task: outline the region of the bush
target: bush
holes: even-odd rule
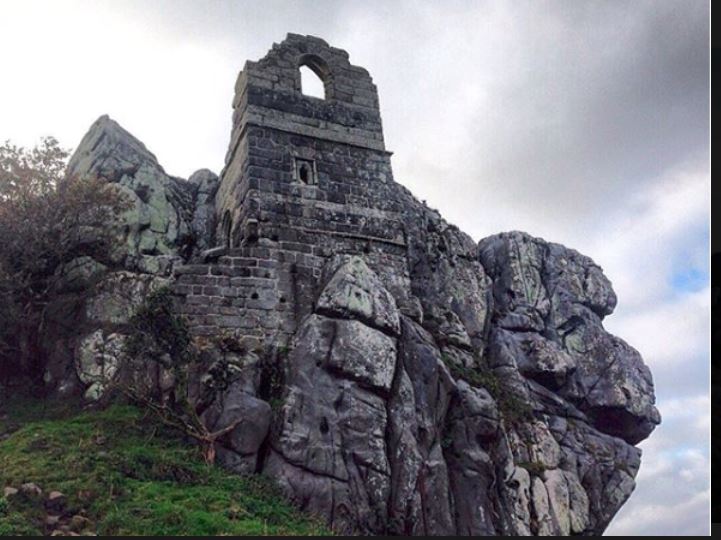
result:
[[[176,313],[172,291],[167,286],[151,293],[129,321],[130,335],[126,343],[129,367],[141,373],[154,372],[148,367],[154,364],[169,372],[173,381],[173,388],[168,396],[149,392],[138,377],[127,377],[116,384],[123,393],[135,402],[154,412],[163,423],[180,431],[198,442],[207,463],[215,463],[215,442],[240,424],[242,418],[217,431],[209,431],[200,416],[201,407],[216,396],[191,395],[190,380],[197,367],[203,360],[203,352],[192,339],[186,320]],[[221,336],[214,345],[223,353],[243,351],[242,346],[230,336]]]
[[[64,172],[68,153],[54,138],[44,138],[40,145],[30,150],[15,146],[7,142],[0,146],[0,379],[6,383],[11,376],[24,374],[38,381],[44,372],[44,355],[39,344],[47,307],[57,294],[57,286],[64,277],[63,266],[79,256],[90,256],[102,261],[106,259],[118,237],[112,225],[120,213],[129,207],[129,202],[115,187],[102,179],[66,178]]]
[[[168,287],[163,287],[151,293],[139,307],[129,321],[130,332],[126,345],[126,352],[132,358],[148,362],[160,362],[166,369],[183,368],[195,362],[198,356],[192,342],[187,322],[184,318],[176,314],[172,290]],[[181,374],[186,372],[182,369]]]

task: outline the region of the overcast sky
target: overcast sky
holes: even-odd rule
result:
[[[663,423],[641,447],[645,453],[636,491],[609,529],[612,534],[707,534],[709,500],[708,283],[709,202],[708,5],[707,1],[451,1],[281,1],[33,2],[0,2],[0,45],[3,79],[0,89],[0,138],[31,146],[41,135],[54,135],[68,148],[76,145],[95,118],[106,113],[143,141],[171,174],[186,177],[198,168],[221,169],[230,131],[233,84],[246,59],[256,60],[289,32],[317,35],[350,53],[351,62],[368,69],[379,89],[387,148],[393,151],[394,178],[475,238],[514,228],[578,249],[602,265],[619,295],[619,306],[605,326],[638,348],[653,371]]]

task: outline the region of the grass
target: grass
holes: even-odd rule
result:
[[[92,524],[92,532],[103,535],[323,535],[330,534],[317,521],[300,513],[283,500],[270,481],[260,476],[241,477],[203,463],[194,447],[132,406],[115,405],[101,411],[73,412],[63,407],[44,408],[36,402],[23,402],[0,409],[0,432],[14,431],[0,443],[0,488],[35,482],[47,493],[55,489],[67,495],[66,514],[85,514]],[[0,535],[38,535],[51,532],[45,529],[43,503],[18,494],[5,499],[0,495]]]

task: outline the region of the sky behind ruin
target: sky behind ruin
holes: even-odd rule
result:
[[[209,1],[58,1],[41,3],[27,0],[0,3],[0,48],[3,52],[3,83],[0,87],[0,138],[31,146],[43,135],[55,135],[66,147],[76,146],[94,119],[106,113],[144,142],[170,174],[186,177],[199,168],[221,169],[230,133],[233,86],[245,59],[257,60],[288,32],[316,35],[349,52],[351,63],[367,68],[378,86],[387,146],[392,151],[395,179],[478,240],[496,232],[517,229],[575,248],[601,264],[617,291],[620,304],[605,326],[640,350],[654,375],[663,423],[641,447],[644,454],[637,490],[610,526],[611,534],[707,534],[709,499],[708,284],[709,166],[708,2],[702,0],[497,2],[493,1]]]

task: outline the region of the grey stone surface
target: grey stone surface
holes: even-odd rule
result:
[[[208,409],[204,413],[202,418],[209,430],[214,431],[219,431],[240,420],[237,426],[220,440],[217,446],[220,462],[233,471],[241,473],[252,473],[256,471],[259,451],[267,436],[271,420],[271,408],[269,404],[250,393],[244,387],[247,381],[239,380],[231,383],[219,394]]]
[[[107,116],[102,116],[92,125],[68,163],[67,174],[71,177],[89,177],[102,178],[116,185],[133,205],[119,218],[123,225],[124,240],[114,258],[128,267],[137,266],[139,257],[146,255],[173,255],[192,247],[191,230],[190,224],[193,211],[193,185],[167,175],[154,156],[143,144]]]
[[[215,196],[218,186],[218,175],[207,169],[200,169],[192,174],[188,179],[188,183],[194,188],[194,201],[192,219],[190,226],[193,234],[194,242],[194,252],[199,252],[213,247],[215,225]]]
[[[547,243],[523,233],[505,233],[482,240],[479,245],[480,261],[494,279],[493,291],[501,329],[493,333],[491,348],[494,362],[501,364],[511,362],[523,373],[554,389],[588,415],[600,430],[635,444],[647,437],[661,419],[654,405],[653,383],[650,372],[636,351],[620,339],[604,331],[601,318],[613,311],[617,300],[610,283],[592,260],[560,245]]]
[[[126,216],[125,247],[115,267],[100,267],[92,261],[76,261],[68,268],[67,297],[54,308],[55,345],[46,380],[60,389],[102,394],[98,380],[117,367],[111,345],[122,338],[124,323],[146,293],[160,283],[171,284],[196,341],[232,334],[258,353],[218,356],[195,375],[204,419],[213,430],[244,420],[217,444],[219,460],[233,471],[269,474],[298,506],[321,517],[339,532],[399,535],[600,535],[634,488],[641,453],[635,446],[659,424],[650,372],[635,349],[605,331],[603,321],[618,301],[600,266],[578,252],[519,232],[500,233],[477,243],[393,180],[389,153],[385,150],[376,89],[367,71],[349,63],[348,54],[316,38],[291,34],[258,62],[247,62],[236,83],[231,140],[221,177],[202,169],[185,181],[168,176],[145,146],[105,116],[93,125],[69,165],[70,174],[93,174],[118,184],[136,203]],[[326,101],[300,94],[298,66],[314,68],[326,85]],[[315,182],[306,185],[297,175],[296,160],[312,164]],[[59,323],[63,320],[78,321],[72,333]],[[91,295],[78,304],[78,294],[92,285]]]
[[[86,321],[99,326],[121,325],[127,323],[146,297],[152,292],[170,284],[169,279],[147,274],[141,274],[122,270],[107,274],[93,289],[93,295],[87,301],[85,311]]]
[[[350,317],[365,321],[371,326],[396,334],[400,332],[400,324],[395,299],[385,288],[377,276],[369,268],[363,259],[357,256],[351,258],[345,262],[337,269],[324,289],[317,302],[317,308],[318,312],[340,317]]]
[[[97,401],[112,382],[123,360],[123,349],[124,339],[122,335],[114,333],[106,336],[101,329],[84,338],[80,343],[76,354],[77,362],[77,376],[87,387],[83,396],[90,401]]]

